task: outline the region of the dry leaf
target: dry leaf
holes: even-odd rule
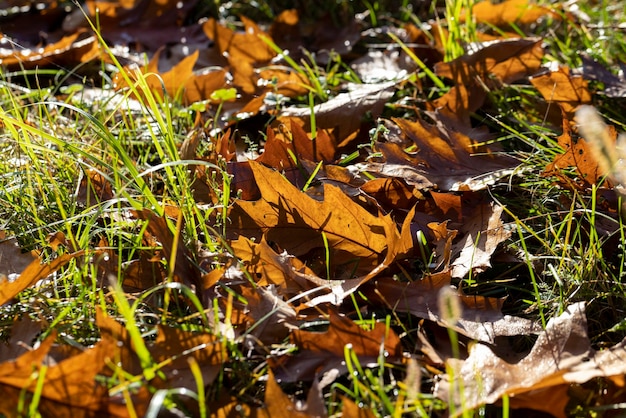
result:
[[[502,27],[510,24],[523,25],[527,25],[533,23],[544,16],[558,17],[558,15],[546,7],[541,6],[534,4],[530,4],[528,0],[508,0],[495,4],[488,0],[484,0],[475,4],[472,8],[472,16],[477,23],[486,23],[490,25]]]
[[[563,111],[567,115],[567,119],[573,119],[573,114],[578,106],[582,104],[589,104],[591,101],[591,95],[587,87],[588,82],[580,76],[576,75],[571,75],[569,69],[565,67],[561,67],[557,70],[533,77],[530,80],[533,85],[542,95],[548,103],[557,103]]]
[[[473,216],[464,218],[459,235],[464,234],[451,248],[451,277],[456,278],[464,278],[469,272],[480,273],[491,267],[491,257],[497,246],[508,238],[511,234],[510,230],[505,229],[501,219],[503,208],[496,204],[484,204],[476,207]]]
[[[39,281],[44,279],[68,263],[73,259],[83,255],[85,251],[81,251],[70,254],[64,254],[59,256],[49,263],[42,264],[40,259],[33,260],[24,271],[22,271],[18,278],[11,282],[0,283],[0,306],[5,304],[22,291],[34,285]]]
[[[572,139],[570,124],[566,117],[563,120],[563,133],[558,139],[558,143],[564,150],[564,154],[557,154],[552,162],[546,166],[543,175],[548,176],[553,175],[561,179],[565,184],[570,185],[577,184],[581,188],[587,188],[592,185],[598,184],[609,172],[601,168],[599,163],[589,145],[585,140],[581,138],[576,141]],[[570,167],[575,167],[579,176],[573,183],[562,171]],[[617,131],[613,128],[608,131],[614,141],[617,136]]]
[[[281,381],[290,382],[301,380],[312,380],[316,375],[320,376],[329,371],[335,369],[341,374],[347,371],[345,364],[345,350],[347,345],[357,355],[362,365],[373,362],[383,353],[388,360],[401,359],[402,349],[399,337],[383,323],[377,322],[371,331],[365,330],[350,319],[331,312],[329,328],[324,332],[312,332],[300,330],[296,330],[291,333],[292,342],[300,348],[299,352],[295,356],[279,359],[277,365],[273,369]]]
[[[30,265],[34,260],[36,256],[33,252],[23,252],[15,238],[6,238],[6,231],[0,231],[0,283],[8,278],[9,276],[18,275]],[[5,286],[3,283],[1,286]],[[2,304],[0,299],[0,305]]]
[[[570,383],[584,383],[595,377],[604,377],[620,375],[626,372],[626,353],[623,342],[608,350],[595,352],[591,348],[587,333],[587,324],[583,302],[569,306],[559,317],[551,318],[544,332],[540,334],[531,351],[526,357],[515,363],[509,363],[497,356],[488,345],[481,343],[474,344],[470,349],[470,356],[465,360],[448,359],[448,364],[454,371],[454,382],[450,381],[450,376],[446,375],[438,385],[436,395],[442,399],[451,399],[456,403],[458,413],[475,408],[480,405],[494,403],[505,394],[509,395],[512,407],[537,409],[548,412],[557,417],[565,417],[565,407],[568,401],[567,390]],[[455,388],[460,385],[464,388],[462,396]]]
[[[260,237],[262,232],[268,241],[276,243],[278,247],[297,257],[325,247],[323,233],[331,250],[331,259],[332,271],[339,267],[352,271],[354,276],[365,276],[369,279],[394,258],[408,251],[412,246],[412,239],[409,232],[401,236],[393,220],[388,216],[374,216],[355,203],[337,188],[329,185],[324,186],[324,202],[319,202],[309,197],[286,181],[280,174],[257,163],[249,162],[263,199],[253,202],[235,201],[229,216],[232,221],[231,234]]]
[[[57,42],[41,48],[26,49],[19,51],[13,51],[2,49],[2,53],[0,53],[0,65],[12,70],[25,70],[40,67],[48,68],[52,67],[71,68],[75,67],[79,64],[95,59],[100,55],[99,45],[95,36],[88,36],[81,32],[66,36]]]
[[[404,177],[408,183],[420,187],[432,183],[440,190],[448,191],[479,190],[494,182],[500,177],[510,174],[519,163],[514,159],[505,155],[499,155],[484,146],[479,146],[469,137],[461,133],[450,130],[443,126],[435,126],[419,120],[414,122],[406,119],[393,118],[393,123],[388,120],[389,133],[385,135],[386,142],[376,142],[376,147],[382,152],[385,162],[381,164],[373,163],[365,164],[364,168],[368,171],[389,176],[388,166],[403,167],[414,175]],[[416,146],[417,152],[408,154],[398,143],[408,141]]]
[[[389,278],[378,279],[375,283],[370,283],[364,290],[369,300],[400,312],[408,312],[417,317],[433,321],[444,327],[453,329],[460,334],[474,340],[489,343],[494,343],[496,337],[503,336],[530,335],[538,332],[541,328],[530,320],[504,315],[501,311],[503,300],[494,298],[458,294],[462,307],[460,316],[456,321],[448,319],[440,312],[439,303],[439,295],[442,289],[450,286],[451,276],[449,270],[427,276],[420,280],[410,283],[402,283]]]

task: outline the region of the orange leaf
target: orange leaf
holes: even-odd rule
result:
[[[582,104],[587,104],[591,102],[591,95],[587,88],[587,81],[580,76],[575,76],[571,75],[568,68],[561,66],[558,70],[533,77],[530,80],[533,85],[542,95],[548,103],[557,103],[571,120],[570,116],[574,113],[577,107]]]
[[[589,145],[585,140],[581,138],[577,141],[572,140],[570,125],[568,120],[564,117],[563,122],[563,133],[558,139],[558,144],[566,151],[562,154],[556,155],[553,161],[546,166],[543,175],[548,176],[553,175],[562,179],[565,183],[570,185],[574,184],[562,171],[567,168],[571,167],[575,167],[579,175],[577,182],[580,187],[585,188],[598,183],[602,178],[608,174],[606,170],[602,169]],[[609,131],[614,140],[618,135],[614,128]]]
[[[543,16],[549,15],[553,17],[558,17],[558,15],[545,7],[534,4],[529,4],[528,0],[507,0],[499,4],[495,4],[488,0],[484,0],[474,5],[472,9],[472,17],[479,23],[486,23],[495,26],[501,27],[510,24],[527,25],[533,23]]]
[[[395,224],[389,216],[374,216],[355,203],[339,189],[333,186],[324,185],[324,202],[316,201],[290,184],[278,173],[255,162],[249,162],[262,196],[261,200],[253,202],[235,200],[230,215],[232,223],[231,233],[258,236],[260,232],[264,233],[268,241],[275,242],[279,247],[296,256],[304,255],[315,249],[323,249],[325,245],[322,236],[322,232],[326,236],[331,252],[331,264],[336,265],[343,265],[357,275],[366,274],[368,279],[393,258],[412,246],[412,239],[409,245],[406,237],[402,240]],[[393,254],[387,249],[402,242]]]
[[[84,254],[83,250],[70,254],[64,254],[58,257],[49,263],[41,264],[41,259],[33,260],[17,279],[11,282],[5,283],[1,283],[0,288],[0,306],[5,304],[22,291],[37,283],[40,280],[44,279],[65,265],[71,260]]]
[[[85,32],[78,32],[74,34],[66,36],[57,42],[35,50],[26,50],[15,52],[9,50],[3,49],[0,55],[0,65],[7,67],[9,69],[31,69],[37,67],[52,67],[50,66],[71,68],[83,63],[94,59],[98,57],[100,53],[98,42],[95,36],[85,36]]]

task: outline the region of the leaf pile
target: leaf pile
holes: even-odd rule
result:
[[[563,417],[589,381],[602,379],[608,388],[602,403],[623,403],[624,341],[600,351],[592,347],[581,302],[562,307],[542,328],[537,307],[527,305],[516,288],[532,289],[527,260],[513,245],[517,217],[494,196],[506,196],[506,182],[520,184],[523,154],[510,151],[520,144],[504,144],[493,126],[479,122],[494,118],[492,94],[517,88],[535,89],[537,106],[552,106],[547,121],[560,133],[557,152],[541,174],[556,186],[582,195],[599,186],[607,196],[615,196],[605,170],[580,134],[574,120],[576,108],[593,100],[587,80],[567,68],[547,69],[541,39],[518,33],[542,19],[561,19],[562,13],[521,0],[509,0],[496,5],[484,1],[474,5],[473,19],[500,34],[478,33],[483,39],[466,54],[446,63],[440,33],[433,38],[412,24],[384,30],[397,33],[420,59],[419,65],[404,52],[384,55],[357,49],[385,31],[367,31],[356,17],[328,36],[323,26],[308,27],[295,10],[283,11],[266,27],[241,16],[236,25],[214,18],[197,20],[198,2],[86,1],[85,14],[47,2],[47,8],[6,16],[1,41],[21,48],[1,49],[0,62],[7,72],[46,68],[69,70],[68,78],[94,77],[94,69],[122,62],[111,79],[115,89],[132,101],[146,104],[153,97],[194,112],[195,124],[177,151],[183,160],[194,160],[189,173],[198,207],[218,207],[226,190],[213,187],[216,177],[233,189],[223,219],[207,217],[222,229],[223,251],[210,252],[202,242],[186,243],[180,232],[191,223],[183,208],[122,209],[120,216],[140,230],[141,245],[129,260],[102,236],[83,249],[60,234],[50,238],[59,254],[51,260],[40,253],[22,253],[12,239],[0,243],[0,305],[9,306],[25,291],[43,286],[62,272],[88,264],[94,267],[84,281],[105,293],[103,306],[84,308],[95,319],[89,327],[98,339],[67,345],[54,328],[18,314],[0,358],[0,412],[12,417],[21,403],[36,402],[43,416],[144,416],[168,388],[180,390],[176,408],[195,417],[205,406],[212,416],[256,415],[267,416],[372,416],[353,393],[333,394],[334,412],[324,398],[350,380],[356,358],[363,369],[391,365],[383,379],[404,380],[410,391],[435,395],[453,415],[507,398],[513,408],[528,408]],[[87,208],[113,202],[124,194],[108,181],[112,174],[89,171],[77,186],[76,201]],[[124,314],[122,299],[158,312],[144,324],[147,341]],[[341,62],[369,84],[336,77],[336,85],[316,86],[314,74],[329,81]],[[169,317],[165,303],[183,306],[195,319],[190,328]],[[410,382],[408,370],[416,365],[431,378]],[[400,92],[409,90],[419,99],[399,104]],[[422,409],[433,399],[419,394],[414,401]],[[606,219],[617,220],[616,205],[603,211]],[[182,389],[207,396],[196,403]],[[290,62],[306,62],[308,56],[319,61],[295,67]],[[97,13],[99,34],[88,23]],[[22,23],[34,18],[39,33]],[[257,148],[246,151],[244,141],[252,139]],[[150,56],[145,66],[138,53]]]

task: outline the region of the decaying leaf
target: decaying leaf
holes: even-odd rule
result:
[[[471,347],[469,357],[465,360],[449,359],[448,364],[454,371],[454,378],[447,374],[438,386],[436,395],[443,399],[452,399],[456,405],[458,413],[475,408],[480,405],[494,403],[505,394],[510,397],[511,406],[546,411],[557,417],[565,417],[565,407],[568,400],[567,391],[570,383],[584,383],[595,377],[606,377],[622,375],[626,372],[625,341],[609,349],[597,352],[591,349],[590,342],[587,336],[587,323],[582,302],[568,307],[561,315],[550,320],[544,332],[540,334],[531,351],[527,356],[515,363],[509,363],[496,355],[488,345],[480,342]],[[461,394],[457,388],[463,387]]]
[[[494,298],[458,294],[461,304],[461,312],[458,318],[449,319],[440,311],[439,300],[441,290],[450,286],[451,275],[449,271],[429,275],[418,281],[410,283],[403,283],[395,281],[391,278],[383,277],[368,285],[365,291],[369,299],[400,312],[407,312],[417,317],[431,320],[444,327],[453,329],[460,334],[474,340],[489,343],[493,343],[498,336],[531,335],[539,331],[540,327],[529,320],[505,315],[501,311],[503,300]]]

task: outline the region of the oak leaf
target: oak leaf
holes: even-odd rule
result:
[[[390,307],[399,312],[407,312],[417,317],[433,321],[443,327],[453,329],[461,335],[467,336],[471,339],[488,343],[493,343],[497,337],[504,336],[527,335],[536,334],[541,328],[530,320],[504,315],[501,310],[504,299],[465,295],[461,291],[457,292],[461,305],[460,317],[451,319],[446,317],[445,313],[440,312],[439,300],[442,289],[450,287],[451,281],[450,271],[444,271],[426,276],[420,280],[410,283],[399,282],[387,277],[383,277],[366,285],[362,290],[372,303]]]
[[[383,153],[384,163],[365,163],[364,168],[368,171],[388,176],[388,167],[403,167],[408,173],[404,177],[407,182],[418,187],[426,187],[433,184],[440,190],[449,191],[478,190],[482,189],[504,175],[510,174],[519,163],[513,158],[495,153],[496,149],[492,149],[476,144],[473,139],[459,132],[453,131],[442,125],[431,125],[423,121],[412,121],[405,119],[396,118],[386,122],[390,132],[384,136],[387,142],[376,142],[376,148]],[[418,151],[409,153],[399,144],[406,141],[414,145]]]
[[[361,363],[375,362],[379,355],[384,354],[387,359],[400,359],[402,354],[401,342],[395,332],[382,323],[376,322],[372,330],[366,330],[347,317],[332,312],[329,317],[330,322],[328,329],[324,332],[313,332],[301,330],[296,330],[291,333],[291,340],[300,349],[295,356],[280,358],[273,368],[276,374],[282,381],[289,382],[312,379],[334,369],[338,370],[339,374],[347,372],[345,364],[345,351],[347,347],[357,355]]]
[[[331,251],[330,263],[334,266],[343,266],[352,271],[354,276],[361,276],[361,280],[366,281],[381,271],[397,257],[407,253],[412,249],[412,239],[408,226],[400,233],[390,216],[373,215],[355,203],[338,188],[328,185],[324,186],[324,201],[320,202],[309,197],[288,182],[278,173],[255,162],[249,162],[262,196],[260,200],[252,202],[236,200],[229,214],[233,226],[229,229],[231,235],[255,236],[259,239],[263,234],[267,240],[275,243],[280,248],[297,257],[313,251],[325,248],[324,236]]]
[[[461,414],[465,410],[471,410],[479,405],[496,403],[504,394],[510,396],[511,406],[515,408],[527,408],[545,411],[556,417],[566,417],[565,408],[568,401],[567,391],[572,383],[582,384],[596,377],[608,378],[622,376],[626,371],[626,340],[606,350],[596,352],[592,349],[587,334],[587,324],[583,302],[569,306],[560,316],[551,319],[527,356],[514,363],[508,362],[497,355],[489,345],[479,342],[470,347],[469,357],[465,360],[449,359],[448,364],[455,376],[446,375],[436,389],[436,395],[442,399],[452,399]],[[454,386],[463,388],[462,395],[455,390]]]
[[[556,103],[565,113],[567,118],[571,120],[574,112],[580,105],[591,103],[591,95],[587,87],[588,82],[578,75],[572,75],[567,67],[559,67],[558,70],[535,76],[530,79],[532,84],[542,95],[548,103]]]
[[[488,0],[484,0],[475,4],[472,8],[472,16],[477,23],[486,23],[495,26],[502,27],[509,24],[526,25],[530,24],[545,16],[559,17],[558,15],[546,7],[532,4],[527,0],[507,0],[501,3],[495,4]]]

